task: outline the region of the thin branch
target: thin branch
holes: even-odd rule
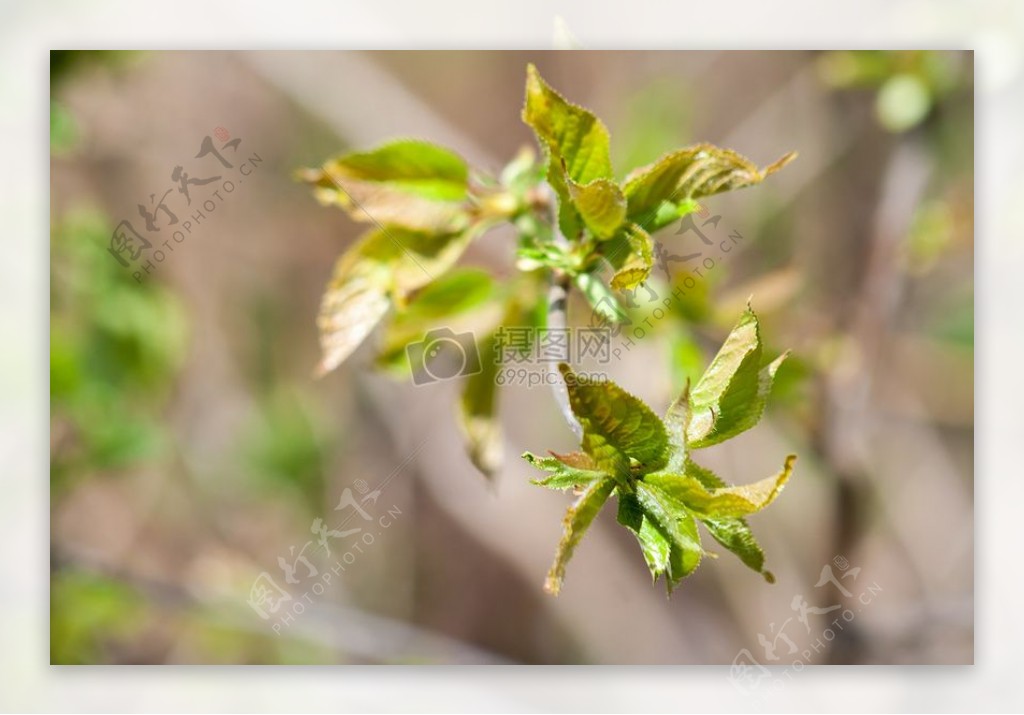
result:
[[[571,282],[570,276],[564,272],[555,270],[551,274],[551,280],[548,295],[547,327],[552,330],[561,330],[567,327],[567,308],[568,298]],[[572,412],[566,387],[556,364],[550,362],[547,369],[551,379],[552,392],[562,412],[564,418],[577,437],[582,438],[582,428]]]
[[[571,277],[563,271],[555,269],[551,272],[548,296],[547,319],[547,327],[551,330],[565,330],[568,324],[567,317],[568,298],[571,285]],[[553,395],[562,412],[564,419],[577,437],[582,438],[582,428],[572,411],[567,390],[556,363],[548,363],[548,369]],[[549,183],[543,182],[541,187],[546,196],[550,212],[551,227],[554,243],[565,248],[570,244],[561,231],[558,219],[558,202]]]

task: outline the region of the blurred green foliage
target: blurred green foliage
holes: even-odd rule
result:
[[[152,280],[139,283],[104,250],[109,241],[113,223],[95,211],[77,209],[55,224],[51,236],[50,356],[51,426],[54,443],[51,455],[51,478],[54,489],[61,489],[72,475],[82,477],[96,470],[115,470],[166,455],[167,439],[161,411],[170,395],[187,347],[187,325],[182,305],[168,290]]]
[[[295,493],[311,513],[319,513],[323,510],[326,491],[326,474],[330,455],[336,444],[338,431],[318,409],[308,392],[287,386],[282,386],[263,394],[259,408],[253,411],[242,433],[240,448],[243,465],[269,488]]]
[[[624,117],[613,124],[618,128],[615,134],[616,140],[611,146],[614,166],[623,167],[641,166],[654,161],[664,153],[666,147],[682,146],[692,140],[692,94],[675,79],[667,78],[653,81],[635,91],[624,104]],[[620,171],[620,178],[624,178],[625,173]]]
[[[952,292],[945,304],[940,306],[935,310],[929,327],[931,336],[964,347],[973,349],[974,343],[974,314],[975,310],[973,289],[973,285],[966,285]]]
[[[895,51],[845,50],[825,53],[819,63],[820,76],[828,85],[844,89],[871,89],[876,91],[875,112],[878,121],[889,131],[897,133],[909,130],[921,124],[941,99],[963,82],[963,69],[956,54],[922,50]]]
[[[76,146],[80,138],[80,131],[73,115],[70,110],[61,103],[55,100],[51,100],[50,107],[50,144],[51,156],[62,156],[70,153]]]
[[[49,72],[51,93],[71,76],[88,68],[99,67],[110,69],[116,69],[125,67],[145,53],[133,50],[51,50]]]
[[[64,571],[51,580],[50,661],[54,664],[84,664],[110,662],[106,649],[120,637],[127,637],[136,632],[145,609],[144,599],[130,587],[104,577],[73,571]]]
[[[64,102],[54,97],[59,89],[70,77],[89,68],[120,69],[144,54],[136,51],[76,50],[50,50],[50,143],[51,157],[65,156],[75,149],[81,138],[78,123],[73,114]]]
[[[50,663],[60,665],[147,662],[177,659],[214,664],[241,664],[260,663],[301,664],[334,662],[337,656],[328,648],[299,638],[282,638],[267,630],[248,631],[231,626],[218,609],[189,603],[185,597],[171,593],[161,595],[101,574],[63,568],[51,578]]]

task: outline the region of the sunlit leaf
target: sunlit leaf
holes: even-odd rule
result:
[[[652,164],[633,170],[622,184],[628,203],[628,217],[651,233],[677,219],[694,199],[759,183],[795,158],[795,153],[787,154],[772,164],[762,169],[738,153],[708,144],[699,144],[667,154]]]
[[[595,465],[586,465],[590,468],[585,468],[573,465],[556,456],[542,457],[527,452],[522,455],[524,459],[534,467],[549,472],[551,476],[532,480],[531,483],[557,490],[580,489],[595,482],[608,478],[607,474],[598,470]]]
[[[657,487],[646,482],[646,478],[636,484],[636,496],[646,518],[650,519],[658,526],[669,542],[671,547],[667,573],[667,585],[670,590],[697,568],[704,552],[701,546],[699,534],[693,517],[670,497]]]
[[[499,326],[479,341],[477,345],[481,367],[480,371],[467,377],[459,405],[458,422],[465,439],[469,457],[476,467],[489,478],[499,469],[503,457],[503,435],[498,415],[497,377],[500,368],[499,351],[500,332],[504,326],[532,327],[536,325],[538,300],[534,294],[524,295],[521,284],[516,284],[512,290]]]
[[[380,352],[377,357],[377,366],[397,372],[406,372],[409,368],[406,348],[411,343],[422,341],[429,330],[438,326],[441,321],[453,321],[493,302],[496,284],[489,274],[477,268],[455,268],[414,293],[402,309],[397,312],[386,328]]]
[[[749,527],[744,519],[707,519],[701,520],[705,527],[714,539],[725,548],[739,557],[744,564],[753,570],[762,574],[768,583],[775,583],[775,576],[764,568],[765,556]]]
[[[321,168],[299,171],[299,177],[314,186],[317,198],[324,204],[335,204],[347,211],[354,220],[434,232],[451,232],[463,229],[470,220],[462,202],[467,193],[468,168],[460,157],[447,149],[425,142],[410,140],[402,140],[386,144],[370,152],[350,154],[329,160]]]
[[[489,229],[492,224],[487,222],[478,222],[463,231],[451,233],[436,233],[390,228],[385,232],[387,240],[397,249],[397,260],[392,264],[394,293],[395,300],[403,305],[413,292],[444,275],[460,258],[472,240]]]
[[[321,375],[334,369],[354,351],[385,315],[390,305],[391,276],[387,264],[394,256],[374,255],[373,250],[378,248],[377,234],[373,234],[352,252],[342,257],[336,265],[332,279],[323,296],[317,323],[319,329],[322,358],[316,371]]]
[[[524,122],[533,129],[545,153],[547,164],[547,177],[558,198],[560,230],[568,239],[575,239],[582,228],[582,220],[572,202],[569,187],[569,181],[582,186],[599,179],[611,179],[612,175],[609,151],[609,135],[603,123],[590,112],[567,101],[544,82],[532,63],[527,69],[526,98],[522,116]]]
[[[679,473],[685,469],[687,454],[686,434],[691,414],[689,402],[690,386],[688,379],[681,393],[671,404],[666,412],[664,420],[669,447],[666,469]]]
[[[489,273],[481,269],[473,267],[464,267],[451,270],[425,286],[411,296],[396,320],[405,323],[422,323],[446,318],[454,313],[466,312],[484,304],[495,295],[496,283]]]
[[[496,376],[499,366],[496,360],[497,346],[497,333],[490,333],[478,342],[477,346],[482,370],[467,377],[463,389],[457,414],[457,421],[464,436],[469,457],[475,466],[486,476],[491,477],[500,466],[503,458],[503,434],[497,417]]]
[[[451,232],[464,228],[470,220],[469,216],[461,205],[453,202],[439,202],[404,193],[390,187],[346,180],[338,180],[335,185],[338,190],[317,190],[317,199],[328,205],[335,204],[347,211],[353,220],[378,225],[399,226],[410,229],[434,232]]]
[[[654,580],[669,570],[672,545],[665,533],[651,518],[647,517],[635,494],[623,494],[619,493],[617,521],[629,529],[636,537],[640,545],[645,561]]]
[[[544,587],[546,591],[554,595],[559,593],[564,577],[566,565],[571,558],[575,548],[614,489],[616,484],[615,480],[607,478],[603,480],[591,483],[568,510],[563,520],[563,535],[557,549],[555,559],[548,573]]]
[[[728,550],[738,556],[745,565],[762,574],[767,582],[775,583],[774,574],[764,568],[765,555],[744,518],[726,518],[722,519],[701,517],[701,521],[715,540]],[[685,470],[687,474],[696,477],[708,490],[727,488],[726,483],[711,471],[687,459]]]
[[[771,477],[747,485],[707,489],[697,475],[660,473],[646,475],[645,481],[684,505],[689,510],[701,517],[720,518],[736,518],[760,511],[775,499],[791,475],[796,456],[791,454],[786,460],[783,470]]]
[[[687,445],[696,449],[719,443],[756,425],[763,413],[776,371],[787,355],[782,355],[766,367],[761,368],[762,348],[757,318],[749,306],[704,374],[692,390],[690,397],[691,418],[687,430]]]
[[[612,291],[633,293],[647,281],[655,262],[653,232],[697,210],[698,198],[759,183],[793,159],[793,153],[762,169],[735,152],[703,143],[679,150],[629,174],[621,186],[613,179],[607,127],[592,113],[564,99],[529,65],[522,119],[533,129],[544,156],[539,160],[525,149],[496,177],[485,171],[470,172],[465,162],[451,150],[417,140],[398,140],[372,150],[335,157],[318,168],[299,172],[322,202],[339,206],[355,219],[375,226],[337,262],[318,317],[323,352],[320,373],[336,368],[392,310],[378,363],[389,368],[409,368],[407,348],[441,328],[451,331],[456,321],[472,318],[477,350],[481,369],[466,377],[457,416],[472,463],[490,477],[500,465],[503,439],[498,419],[498,356],[500,327],[544,325],[543,283],[572,281],[591,305],[590,327],[632,322]],[[653,578],[665,575],[669,591],[696,569],[703,555],[696,520],[702,521],[717,540],[762,574],[764,557],[742,517],[765,507],[774,500],[791,474],[793,456],[777,476],[744,486],[729,486],[689,458],[691,449],[717,444],[757,424],[784,355],[765,367],[756,316],[748,309],[702,377],[675,402],[662,422],[644,403],[612,382],[581,380],[566,363],[560,366],[571,408],[581,428],[581,451],[540,457],[525,453],[528,463],[548,473],[534,484],[580,493],[565,517],[564,532],[544,588],[557,595],[574,549],[612,492],[618,495],[618,520],[635,534]],[[501,222],[509,222],[515,235],[517,278],[498,285],[480,270],[450,271],[476,235]],[[57,361],[57,387],[75,380]],[[611,266],[610,286],[598,276]],[[699,305],[706,315],[710,310],[703,294]],[[507,312],[500,322],[495,319],[502,304]],[[698,352],[691,343],[688,361]]]
[[[628,257],[622,267],[616,272],[611,281],[611,287],[616,290],[633,290],[647,280],[653,265],[653,238],[637,224],[631,224],[624,233],[630,249]]]
[[[321,170],[334,176],[356,180],[390,185],[410,193],[430,199],[456,201],[465,198],[468,184],[468,167],[456,153],[431,143],[417,140],[398,140],[383,145],[371,151],[340,156],[325,162]]]
[[[756,318],[749,308],[702,379],[705,385],[691,393],[689,383],[669,408],[663,423],[640,401],[611,382],[592,385],[578,385],[573,372],[564,364],[559,367],[566,379],[570,405],[583,430],[582,452],[542,458],[529,454],[524,455],[531,464],[550,473],[534,483],[554,489],[589,489],[613,479],[618,498],[618,520],[638,538],[645,561],[654,579],[664,574],[669,592],[697,568],[703,555],[697,523],[699,519],[717,541],[772,583],[774,576],[764,568],[764,555],[743,517],[767,507],[779,494],[791,475],[795,456],[788,456],[779,474],[749,485],[727,486],[717,475],[692,461],[687,454],[696,393],[703,411],[708,400],[723,408],[728,420],[721,434],[743,424],[748,417],[733,418],[735,377],[755,352],[753,364],[761,357]],[[754,402],[761,400],[761,393],[753,391]],[[759,417],[763,404],[753,408]],[[755,382],[762,377],[755,367]]]
[[[584,223],[595,237],[601,239],[612,238],[625,219],[627,206],[626,200],[617,184],[607,179],[596,179],[590,183],[581,185],[569,180],[567,186],[570,198]]]
[[[591,323],[600,322],[608,324],[615,324],[623,321],[626,317],[625,311],[621,308],[617,299],[610,289],[596,275],[589,273],[582,273],[574,276],[574,282],[581,292],[585,296],[599,321],[592,320]]]
[[[665,464],[667,456],[667,437],[661,420],[641,401],[610,381],[594,384],[583,383],[564,362],[559,367],[566,383],[571,409],[583,428],[582,448],[594,461],[599,468],[621,480],[627,480],[631,473],[631,460],[635,460],[639,473],[656,470]]]
[[[454,234],[430,234],[393,227],[371,231],[337,261],[332,279],[322,299],[318,322],[323,356],[318,369],[319,375],[329,372],[346,359],[382,319],[393,299],[403,305],[408,294],[439,277],[452,266],[475,235],[486,227],[478,225],[469,230]]]
[[[591,456],[585,452],[579,451],[572,452],[560,454],[561,453],[549,452],[553,457],[566,466],[576,469],[593,471],[599,468]]]
[[[559,159],[564,159],[568,176],[576,183],[585,184],[600,178],[612,178],[609,148],[610,143],[608,131],[600,119],[587,110],[566,100],[541,78],[535,66],[531,64],[527,69],[526,100],[523,112],[523,121],[533,128],[543,146],[553,149]]]

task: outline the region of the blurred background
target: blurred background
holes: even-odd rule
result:
[[[51,55],[51,654],[53,663],[750,663],[970,663],[973,659],[973,64],[970,52],[582,52],[152,53],[56,52]],[[727,481],[745,484],[775,472],[788,451],[800,454],[795,476],[776,505],[750,520],[778,582],[770,586],[730,555],[708,561],[669,598],[650,579],[634,539],[604,512],[578,549],[557,600],[540,590],[570,498],[528,484],[535,473],[515,455],[576,446],[548,391],[516,386],[501,391],[507,461],[492,485],[467,460],[455,422],[456,382],[415,387],[372,372],[373,340],[325,379],[311,378],[319,353],[314,316],[335,259],[363,230],[336,209],[320,207],[293,170],[398,136],[422,137],[453,148],[483,172],[496,173],[533,135],[519,118],[527,62],[567,97],[592,109],[609,126],[617,175],[682,145],[705,140],[734,149],[763,165],[794,149],[800,159],[758,187],[707,200],[708,234],[744,239],[652,333],[607,368],[611,377],[661,412],[686,378],[704,367],[751,294],[771,350],[794,352],[780,373],[767,416],[757,428],[701,456]],[[139,281],[106,250],[121,220],[145,228],[142,206],[164,224],[169,209],[193,230]],[[336,529],[346,498],[362,505],[375,534],[318,546],[318,527]],[[464,262],[509,274],[513,236],[497,231],[472,246]],[[215,184],[189,184],[192,206],[178,190],[181,166],[198,182],[216,175],[238,181],[231,193],[213,197]],[[696,238],[669,228],[658,237],[673,253],[692,245]],[[587,322],[586,305],[573,303],[569,321]]]

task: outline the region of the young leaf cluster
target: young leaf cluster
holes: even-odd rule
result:
[[[633,290],[647,279],[653,263],[653,233],[695,209],[698,198],[759,183],[792,159],[792,153],[763,169],[737,153],[704,143],[676,150],[616,181],[611,167],[609,131],[597,116],[563,98],[529,65],[523,119],[535,132],[542,156],[523,149],[496,178],[474,171],[455,151],[413,138],[393,141],[369,151],[345,154],[298,173],[322,204],[340,207],[355,221],[368,225],[366,233],[338,261],[321,302],[318,320],[322,355],[317,372],[326,374],[344,362],[390,314],[376,361],[381,368],[402,375],[410,372],[405,346],[422,339],[432,328],[474,318],[487,325],[477,345],[483,371],[467,378],[457,414],[471,460],[486,474],[494,473],[501,461],[502,434],[496,416],[498,401],[494,376],[496,334],[501,326],[542,327],[545,319],[544,282],[550,276],[570,281],[609,322],[622,318],[612,290]],[[483,271],[456,267],[469,245],[502,223],[513,226],[518,240],[515,277],[497,281]],[[702,436],[706,440],[743,426],[739,421]],[[607,284],[598,273],[609,264],[613,275]],[[706,412],[698,413],[694,424],[706,424]],[[749,393],[737,388],[734,401]]]
[[[776,498],[791,475],[796,455],[788,455],[779,473],[745,486],[730,486],[691,457],[695,450],[718,444],[754,426],[761,417],[776,372],[786,354],[765,365],[757,317],[748,307],[694,388],[687,386],[661,419],[641,401],[613,383],[586,384],[577,380],[569,365],[560,365],[573,412],[583,429],[580,452],[540,457],[527,452],[523,458],[549,475],[533,482],[552,489],[573,490],[579,495],[564,517],[563,534],[545,583],[545,590],[558,595],[574,549],[609,497],[617,497],[617,520],[635,535],[654,581],[664,574],[669,592],[696,569],[705,553],[697,526],[699,521],[713,539],[771,582],[775,579],[764,566],[764,555],[744,518],[766,507]]]

